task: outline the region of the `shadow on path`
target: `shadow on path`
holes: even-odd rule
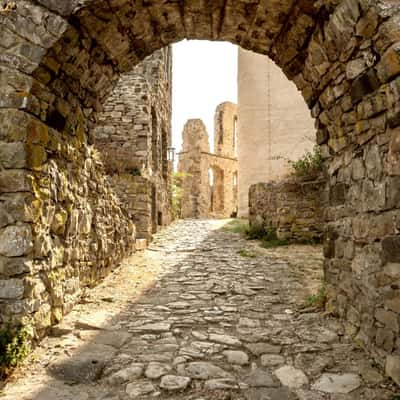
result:
[[[256,244],[244,240],[239,235],[219,230],[224,221],[185,220],[177,222],[157,235],[149,249],[126,260],[121,267],[90,293],[36,350],[25,367],[20,370],[1,396],[1,400],[113,400],[163,398],[183,399],[330,400],[393,399],[393,389],[345,335],[340,323],[312,309],[303,310],[304,299],[320,284],[322,273],[322,254],[319,246],[292,246],[275,250],[258,250]],[[250,249],[255,257],[243,257],[243,249]]]

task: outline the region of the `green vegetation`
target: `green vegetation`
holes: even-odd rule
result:
[[[246,237],[249,240],[261,240],[260,246],[264,248],[272,248],[280,246],[285,246],[291,244],[286,240],[278,239],[276,229],[274,228],[265,228],[262,226],[249,226],[247,220],[236,219],[231,221],[223,227],[224,230],[229,232],[241,234],[241,235]]]
[[[226,224],[222,229],[228,232],[235,233],[243,235],[247,235],[247,233],[249,229],[249,225],[247,220],[243,219],[235,219]]]
[[[27,329],[20,325],[21,326],[14,327],[9,324],[6,324],[0,328],[0,380],[8,376],[12,369],[16,367],[25,359],[28,354],[30,349],[29,342],[29,335]]]
[[[310,307],[325,308],[325,306],[327,298],[326,288],[325,284],[323,284],[317,293],[309,296],[306,300],[306,307]]]
[[[272,239],[270,240],[263,240],[261,244],[261,247],[268,249],[282,246],[287,246],[290,244],[289,241],[285,240],[277,239]]]
[[[251,251],[246,249],[241,249],[243,250],[238,251],[238,254],[243,257],[253,258],[257,257],[256,253],[255,253]]]
[[[290,244],[287,240],[283,240],[278,238],[276,229],[272,228],[269,228],[264,230],[264,234],[261,239],[262,240],[261,245],[261,247],[266,248],[273,248],[281,246],[286,246]]]
[[[266,229],[262,226],[258,225],[256,226],[250,226],[246,232],[246,235],[249,240],[262,240],[268,235]]]
[[[312,152],[308,152],[302,157],[296,161],[289,161],[294,171],[294,175],[304,178],[305,177],[313,177],[321,171],[323,161],[320,150],[318,146],[314,146],[314,147]]]
[[[183,187],[183,183],[185,178],[190,176],[190,174],[179,172],[174,172],[171,177],[172,185],[172,214],[174,219],[177,219],[181,217],[182,207]]]

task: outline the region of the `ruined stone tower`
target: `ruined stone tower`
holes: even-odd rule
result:
[[[251,185],[261,182],[268,182],[272,180],[279,180],[285,176],[289,170],[288,160],[296,160],[313,147],[315,140],[315,131],[313,120],[303,98],[293,83],[289,81],[279,68],[267,57],[239,48],[238,61],[238,156],[239,168],[238,172],[239,192],[239,216],[246,217],[248,213],[248,192]]]
[[[182,218],[229,217],[237,213],[237,161],[235,157],[236,147],[236,131],[237,107],[234,103],[225,102],[218,106],[215,113],[214,142],[214,153],[210,152],[208,136],[204,123],[199,119],[188,120],[183,131],[183,145],[182,150],[179,154],[179,161],[178,170],[185,174],[183,181]]]

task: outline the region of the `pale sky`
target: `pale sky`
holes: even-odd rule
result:
[[[173,45],[173,112],[172,121],[173,145],[178,153],[181,148],[183,126],[188,119],[199,118],[205,123],[210,139],[210,146],[213,142],[212,140],[214,129],[214,113],[217,106],[221,103],[227,101],[237,103],[237,46],[224,42],[196,41],[185,41]]]

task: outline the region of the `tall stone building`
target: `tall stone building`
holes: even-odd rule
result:
[[[250,186],[256,183],[282,179],[289,171],[289,160],[296,160],[313,147],[315,142],[315,132],[313,120],[305,102],[293,83],[289,81],[280,69],[267,57],[239,48],[238,61],[238,152],[239,216],[248,217],[248,194]]]
[[[210,152],[209,138],[204,123],[199,119],[188,120],[183,131],[183,147],[179,155],[179,161],[178,170],[186,175],[183,180],[182,217],[186,218],[229,217],[237,214],[237,160],[236,156],[237,148],[237,106],[232,103],[226,102],[219,105],[216,110],[214,124],[214,153]]]
[[[130,72],[123,75],[104,105],[104,111],[98,115],[98,123],[94,132],[96,146],[101,152],[111,182],[130,218],[136,226],[138,237],[150,240],[158,226],[170,224],[171,218],[170,174],[172,165],[168,158],[168,149],[171,145],[172,81],[172,50],[170,46],[152,54]]]

